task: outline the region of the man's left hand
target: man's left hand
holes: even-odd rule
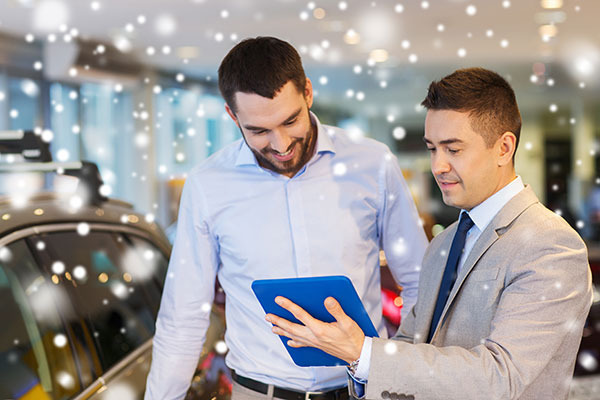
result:
[[[267,314],[265,319],[275,325],[272,329],[273,333],[290,338],[287,344],[291,347],[314,347],[322,350],[349,363],[359,358],[362,348],[365,336],[358,324],[345,314],[337,300],[331,297],[325,299],[324,304],[328,312],[337,320],[331,323],[322,322],[314,318],[299,306],[282,296],[277,296],[275,302],[279,305],[293,314],[303,325],[297,324],[272,314]]]

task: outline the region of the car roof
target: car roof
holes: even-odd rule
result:
[[[87,203],[77,204],[78,207],[72,206],[69,201],[70,197],[63,194],[46,192],[32,195],[24,204],[14,204],[14,198],[7,196],[0,196],[0,243],[5,242],[8,235],[21,230],[29,228],[55,224],[77,224],[83,222],[93,225],[102,224],[105,229],[126,227],[150,236],[165,250],[169,252],[170,244],[163,231],[152,219],[134,211],[132,205],[123,201],[111,199],[98,203]]]

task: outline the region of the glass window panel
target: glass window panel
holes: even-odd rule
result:
[[[59,286],[48,279],[41,273],[37,264],[24,241],[18,241],[4,248],[0,269],[0,317],[3,322],[3,327],[0,331],[0,398],[67,399],[78,393],[81,387],[70,343],[57,310],[69,303]]]
[[[4,72],[0,71],[0,130],[8,130],[8,101],[7,78]]]
[[[27,78],[17,78],[11,77],[8,79],[9,123],[9,129],[16,130],[20,129],[25,130],[33,130],[41,119],[40,117],[41,91],[42,89],[40,81]]]
[[[55,137],[51,143],[51,150],[54,160],[61,161],[72,161],[80,159],[79,138],[79,99],[78,88],[60,83],[52,83],[50,86],[50,117],[51,127]]]
[[[126,92],[115,92],[111,86],[91,84],[83,84],[81,88],[81,158],[95,162],[98,166],[104,182],[111,187],[112,191],[111,197],[121,198],[137,205],[135,189],[130,183],[130,173],[134,171],[132,154],[135,154],[134,141],[134,129],[132,113],[132,99],[130,94]]]

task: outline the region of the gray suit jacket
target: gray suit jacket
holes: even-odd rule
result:
[[[430,344],[426,343],[437,296],[448,254],[457,224],[453,224],[431,242],[423,259],[417,304],[405,319],[393,340],[374,339],[366,395],[367,399],[478,399],[566,399],[585,320],[592,301],[591,278],[584,242],[564,220],[540,204],[530,187],[526,187],[506,204],[482,233],[464,263]]]

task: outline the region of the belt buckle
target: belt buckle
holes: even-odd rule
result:
[[[305,395],[304,400],[310,400],[312,395],[322,395],[325,393],[321,391],[317,392],[305,392]]]

